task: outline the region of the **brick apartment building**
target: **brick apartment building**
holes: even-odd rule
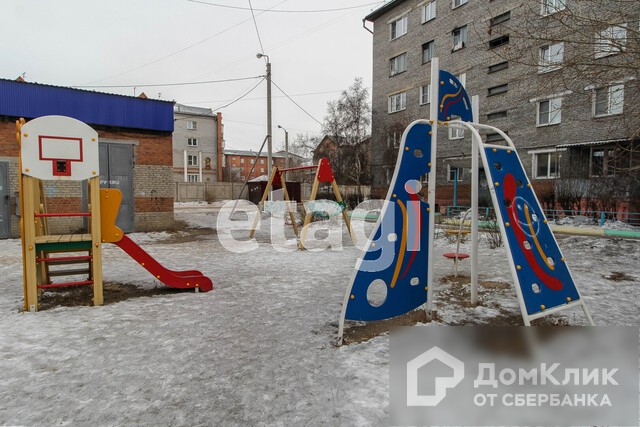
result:
[[[263,154],[258,158],[252,173],[251,169],[256,161],[257,152],[246,150],[238,150],[224,149],[224,155],[225,181],[244,181],[248,175],[249,180],[268,174],[268,159],[266,154]],[[272,153],[272,164],[280,168],[286,168],[286,151],[279,151]],[[306,160],[301,157],[289,152],[289,167],[294,167],[300,165]]]
[[[631,203],[639,198],[637,182],[640,163],[638,85],[639,44],[638,33],[640,2],[627,2],[618,10],[612,9],[621,2],[558,0],[539,0],[527,2],[512,0],[392,0],[365,17],[373,26],[372,155],[372,197],[384,197],[392,176],[402,131],[412,120],[429,118],[429,102],[431,58],[438,57],[442,68],[458,76],[470,95],[480,95],[480,122],[495,126],[507,132],[516,145],[524,165],[541,199],[552,197],[560,191],[559,180],[581,182],[582,197],[602,182],[604,186],[618,184],[635,173],[636,188],[626,183],[617,195]],[[454,180],[458,180],[457,205],[468,204],[470,191],[470,135],[460,130],[441,127],[438,139],[437,172],[437,202],[442,210],[453,203]],[[500,135],[490,133],[482,136],[488,142],[500,142]]]
[[[174,109],[173,156],[173,177],[175,182],[215,182],[222,181],[222,162],[224,143],[222,117],[221,113],[214,114],[212,109],[188,106],[176,103]]]
[[[20,232],[18,210],[18,147],[15,136],[15,121],[21,117],[27,120],[48,115],[60,115],[72,117],[87,123],[98,132],[101,187],[119,188],[123,193],[123,200],[116,223],[126,232],[170,229],[174,224],[173,200],[172,157],[173,102],[137,98],[47,85],[0,79],[0,238],[19,237]],[[46,181],[44,185],[48,212],[73,212],[86,211],[86,191],[80,182],[66,181],[62,182]],[[72,233],[83,227],[83,219],[70,218],[64,221],[51,222],[51,233]]]

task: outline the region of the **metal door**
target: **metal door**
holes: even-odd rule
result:
[[[10,237],[10,211],[9,207],[10,203],[10,197],[8,175],[8,163],[4,162],[0,162],[0,238],[4,239]]]
[[[100,176],[100,186],[104,188],[112,188],[119,189],[123,195],[122,201],[116,222],[117,226],[125,232],[130,232],[134,231],[134,205],[133,182],[133,147],[129,144],[117,144],[100,142],[99,148]]]

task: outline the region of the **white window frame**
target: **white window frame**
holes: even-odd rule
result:
[[[421,56],[422,56],[421,60],[423,65],[424,64],[428,63],[431,61],[435,54],[435,40],[432,40],[422,45],[422,51]],[[425,50],[428,50],[430,53],[429,59],[425,62]],[[428,49],[425,49],[425,46],[428,46]]]
[[[562,67],[564,56],[564,42],[563,42],[542,46],[539,50],[539,64],[538,73],[545,73],[559,69]]]
[[[420,105],[425,105],[430,103],[431,84],[425,84],[420,86]]]
[[[240,163],[243,164],[245,163],[245,160],[242,156],[240,159]]]
[[[624,24],[610,26],[596,33],[595,54],[596,59],[621,53],[625,48],[627,37],[627,23],[622,23]]]
[[[399,38],[406,34],[408,30],[408,15],[405,15],[397,19],[393,20],[390,24],[390,40],[394,40]]]
[[[622,114],[624,109],[624,83],[617,83],[594,89],[592,107],[593,117],[604,117]],[[597,112],[598,98],[599,91],[606,91],[606,112],[598,114]]]
[[[464,168],[462,167],[452,166],[451,164],[447,164],[447,182],[454,182],[454,180],[452,177],[452,172],[457,169],[459,171],[457,177],[457,181],[461,183],[464,179]]]
[[[200,175],[198,174],[187,174],[187,182],[200,182]]]
[[[452,9],[455,9],[469,2],[467,1],[469,0],[452,0]]]
[[[556,125],[561,123],[561,116],[563,97],[551,97],[544,99],[538,100],[536,103],[536,126],[540,127]],[[541,103],[549,102],[549,108],[548,112],[549,116],[547,123],[541,123],[540,119],[541,117]],[[551,107],[557,106],[557,108],[553,108]],[[555,115],[551,115],[555,112]]]
[[[390,59],[390,69],[389,76],[392,77],[403,72],[407,71],[407,53],[405,52]]]
[[[197,147],[198,145],[198,138],[187,138],[187,146],[192,147]]]
[[[433,0],[422,6],[422,21],[421,21],[423,24],[432,20],[436,18],[436,0]]]
[[[387,134],[387,148],[395,148],[399,147],[400,142],[402,134],[401,132],[394,131]]]
[[[265,163],[264,159],[260,159],[260,164],[265,164]]]
[[[187,166],[199,166],[198,155],[192,155],[188,154],[187,157]]]
[[[448,129],[448,139],[450,140],[454,140],[463,139],[465,135],[464,129],[462,128],[453,127],[449,126]],[[460,117],[454,115],[450,117],[452,121],[453,120],[460,119]]]
[[[535,179],[556,179],[560,177],[559,169],[560,157],[561,157],[559,151],[556,149],[549,149],[545,150],[539,150],[531,151],[532,159],[532,167],[531,176]],[[542,155],[547,156],[546,175],[538,175],[538,166]],[[556,159],[555,160],[555,172],[551,173],[552,160]]]
[[[197,130],[197,121],[187,121],[187,129],[190,130]]]
[[[453,47],[452,51],[456,51],[465,48],[467,43],[467,37],[468,29],[466,25],[456,28],[452,31],[453,39]],[[460,39],[457,42],[456,39]]]
[[[566,8],[566,0],[543,0],[541,3],[541,15],[546,16],[550,15],[563,10]]]
[[[393,113],[407,109],[406,108],[406,92],[401,92],[388,96],[388,113]]]

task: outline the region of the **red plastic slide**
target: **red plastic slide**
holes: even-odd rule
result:
[[[117,245],[142,266],[164,284],[170,287],[185,289],[192,288],[190,289],[198,288],[202,292],[207,292],[213,289],[212,281],[202,273],[196,270],[176,271],[165,268],[161,264],[127,236],[123,235],[122,239],[112,243]]]

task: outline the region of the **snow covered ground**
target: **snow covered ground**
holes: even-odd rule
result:
[[[22,266],[19,240],[0,240],[0,425],[131,424],[158,425],[320,425],[388,425],[388,335],[384,334],[370,340],[341,347],[334,346],[341,303],[359,251],[345,238],[343,251],[276,251],[269,245],[269,231],[264,226],[257,232],[258,250],[235,254],[224,249],[214,231],[136,234],[129,235],[168,268],[200,270],[212,278],[216,289],[209,293],[180,292],[131,299],[98,307],[58,307],[36,313],[22,313]],[[560,245],[597,325],[638,325],[640,241],[576,236],[559,237]],[[497,286],[481,288],[481,306],[466,307],[458,301],[468,288],[451,280],[452,264],[441,255],[456,248],[441,237],[435,247],[436,304],[439,319],[434,324],[489,324],[520,317],[514,289]],[[124,283],[146,288],[159,286],[153,277],[117,247],[108,244],[104,252],[104,278],[106,283]],[[480,257],[481,280],[506,283],[511,281],[503,249],[482,248]],[[178,206],[175,216],[195,228],[216,227],[216,210],[211,205],[189,204]],[[581,311],[555,316],[550,323],[585,324]],[[468,262],[461,262],[461,275],[469,275]]]

